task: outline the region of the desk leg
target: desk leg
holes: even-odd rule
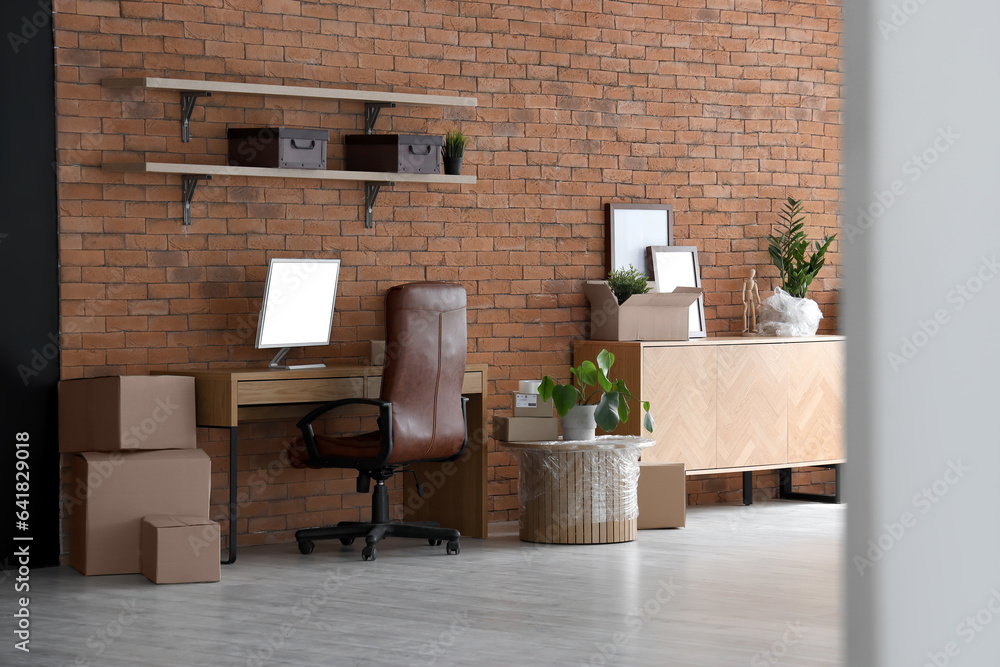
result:
[[[229,507],[229,559],[221,561],[222,564],[233,564],[236,560],[237,552],[236,526],[238,513],[237,490],[238,427],[230,427],[230,444]]]

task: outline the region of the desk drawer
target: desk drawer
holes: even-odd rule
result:
[[[483,387],[482,372],[476,371],[467,371],[464,375],[462,391],[464,395],[479,393],[483,392]],[[381,382],[381,377],[369,377],[366,397],[372,398],[378,398],[380,394]]]
[[[364,380],[361,376],[345,378],[328,378],[312,379],[247,381],[238,383],[238,405],[263,405],[279,403],[323,402],[353,397],[362,397],[364,393]]]

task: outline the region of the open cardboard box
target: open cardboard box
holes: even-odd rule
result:
[[[598,340],[630,341],[637,340],[688,340],[690,331],[689,320],[689,309],[702,293],[701,288],[677,287],[673,292],[638,294],[632,295],[620,307],[607,281],[589,281],[584,284],[584,290],[591,304],[591,339]]]

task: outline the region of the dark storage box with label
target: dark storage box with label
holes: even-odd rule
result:
[[[345,139],[346,170],[363,171],[433,174],[441,174],[441,152],[443,144],[443,138],[439,136],[413,135],[347,135]]]
[[[229,165],[275,168],[326,169],[327,145],[329,138],[329,131],[323,130],[288,128],[228,128],[227,133],[229,148]]]

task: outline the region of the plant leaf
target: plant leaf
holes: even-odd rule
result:
[[[606,432],[611,432],[619,425],[619,396],[617,392],[608,392],[603,395],[595,411],[595,419],[597,426]]]
[[[579,367],[575,369],[571,368],[571,370],[583,388],[597,384],[597,368],[590,360],[586,360],[581,363]]]
[[[546,375],[543,379],[539,387],[539,394],[543,401],[549,400],[552,396],[555,385],[554,381],[551,377]]]
[[[577,404],[580,394],[576,387],[569,385],[555,385],[552,394],[552,399],[557,412],[560,417],[565,417],[568,412]]]

